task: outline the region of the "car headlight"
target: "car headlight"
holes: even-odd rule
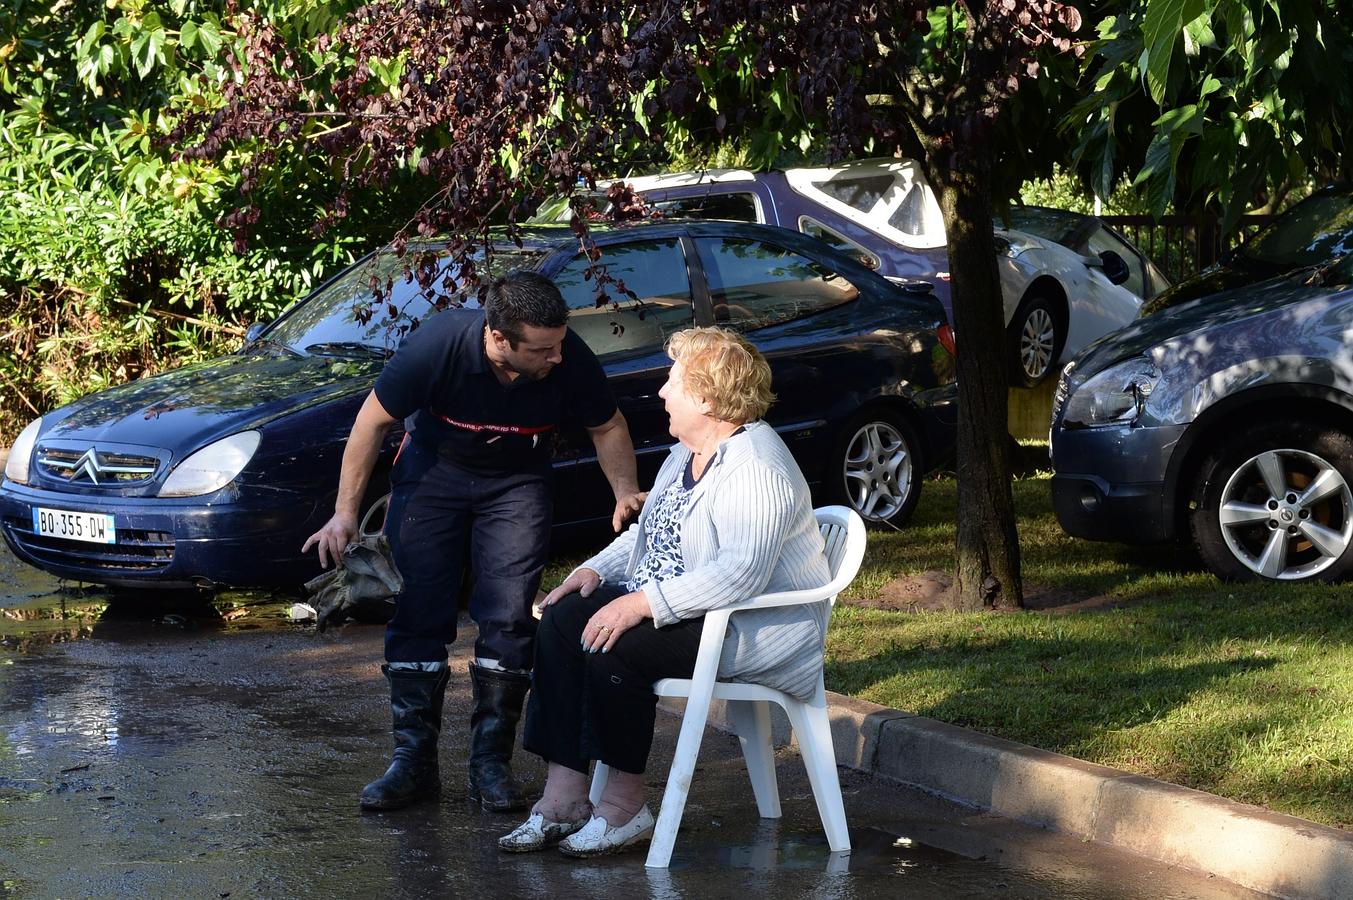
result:
[[[260,433],[256,431],[246,431],[221,439],[194,453],[173,469],[158,493],[161,497],[197,496],[213,492],[230,483],[249,462],[257,448],[260,440]]]
[[[21,431],[11,448],[5,467],[5,476],[8,480],[20,484],[28,484],[30,473],[29,467],[33,449],[43,420],[39,418],[31,422]]]
[[[1087,379],[1079,386],[1071,387],[1066,400],[1062,421],[1064,425],[1075,427],[1092,427],[1116,424],[1131,424],[1142,414],[1148,399],[1162,376],[1160,369],[1148,358],[1139,357],[1116,364]]]

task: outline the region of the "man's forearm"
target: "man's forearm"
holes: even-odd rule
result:
[[[394,421],[380,407],[373,394],[359,412],[344,449],[338,491],[335,503],[335,513],[356,517],[386,434]]]
[[[344,451],[337,495],[335,503],[335,512],[347,514],[356,518],[378,456],[385,429],[366,430],[360,436],[355,428],[350,436]]]
[[[617,499],[639,491],[635,454],[631,438],[625,420],[617,413],[617,421],[613,421],[605,430],[592,433],[599,463]]]

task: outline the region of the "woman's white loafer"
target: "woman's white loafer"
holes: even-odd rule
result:
[[[497,840],[501,851],[517,853],[538,851],[556,843],[579,830],[589,823],[585,820],[570,822],[546,822],[541,813],[532,812],[526,821],[510,833]]]
[[[560,842],[558,846],[561,853],[573,857],[583,858],[616,853],[651,839],[655,821],[646,804],[628,823],[611,829],[605,819],[595,816],[580,830]]]

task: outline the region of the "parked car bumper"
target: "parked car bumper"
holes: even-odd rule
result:
[[[1070,430],[1054,428],[1052,436],[1053,475],[1052,494],[1054,511],[1063,529],[1070,535],[1092,540],[1153,543],[1171,539],[1175,534],[1174,505],[1167,489],[1167,469],[1170,457],[1187,425],[1150,427],[1120,427]]]
[[[0,489],[0,528],[9,547],[22,560],[64,578],[125,587],[250,586],[290,587],[299,585],[318,571],[317,561],[298,562],[301,542],[323,522],[314,499],[290,491],[269,491],[263,496],[220,496],[227,492],[182,500],[87,495],[53,492],[5,482]],[[36,535],[33,528],[33,508],[112,514],[117,543],[102,544]]]

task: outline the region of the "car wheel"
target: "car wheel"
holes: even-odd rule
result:
[[[1218,576],[1228,580],[1327,581],[1343,577],[1353,560],[1353,439],[1339,430],[1308,423],[1289,421],[1269,424],[1221,445],[1203,464],[1189,520],[1195,544],[1206,565]]]
[[[899,415],[885,409],[863,412],[851,419],[843,429],[832,456],[827,477],[832,499],[853,508],[867,523],[900,526],[909,518],[918,501],[921,490],[919,444],[912,427]]]
[[[1050,375],[1065,343],[1066,327],[1063,314],[1057,301],[1045,295],[1035,294],[1028,297],[1017,310],[1007,329],[1011,367],[1012,385],[1032,388]]]

